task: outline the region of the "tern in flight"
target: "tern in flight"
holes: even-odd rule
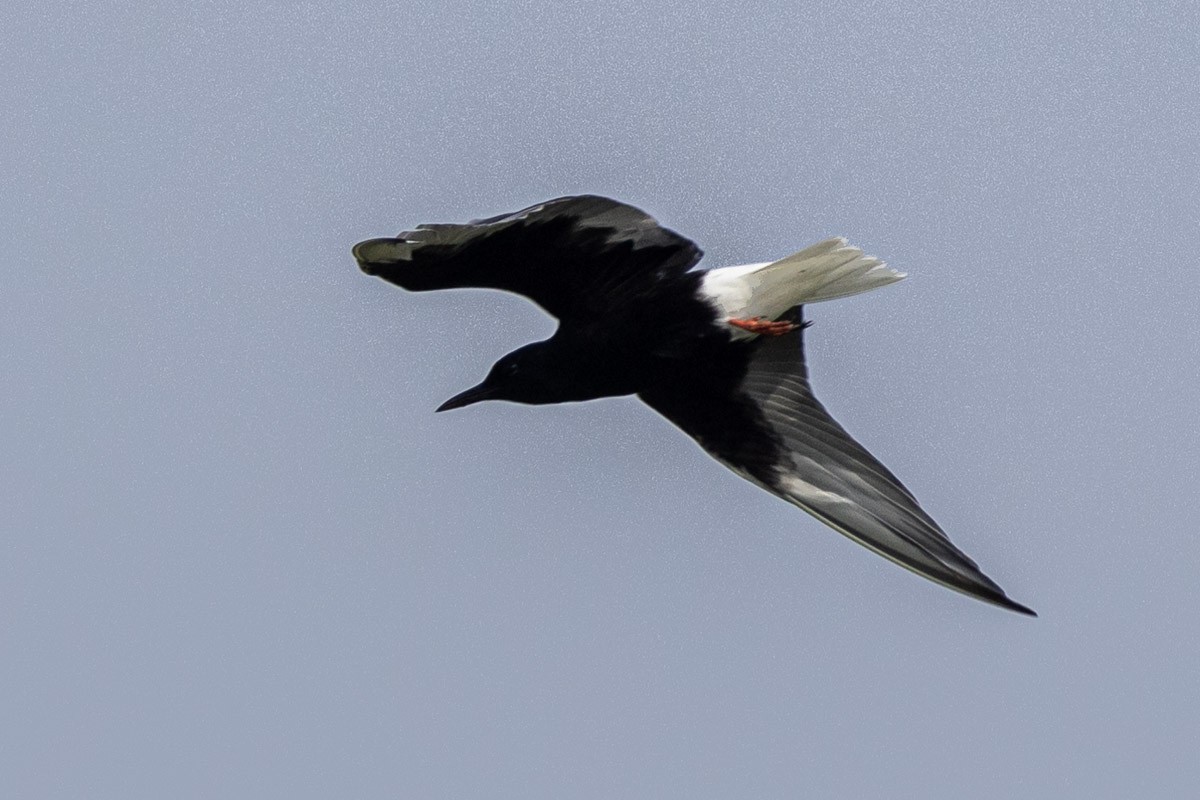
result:
[[[522,347],[497,360],[483,382],[446,400],[439,412],[487,400],[548,404],[636,394],[734,472],[805,511],[842,534],[923,577],[986,602],[1036,617],[1032,610],[1012,600],[953,543],[902,483],[834,420],[812,393],[803,350],[805,304],[853,295],[901,280],[904,276],[840,238],[827,239],[780,260],[701,271],[692,269],[703,255],[695,243],[662,226],[640,209],[600,196],[574,196],[547,201],[516,212],[460,224],[421,225],[394,238],[375,238],[357,244],[352,251],[363,271],[411,291],[470,287],[500,289],[526,296],[560,321],[551,338]]]

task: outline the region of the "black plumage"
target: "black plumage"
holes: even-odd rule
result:
[[[703,254],[697,246],[636,208],[602,197],[584,196],[555,199],[514,213],[456,225],[424,225],[395,237],[362,241],[352,251],[363,271],[413,291],[469,287],[502,289],[526,296],[560,320],[552,338],[527,345],[499,359],[482,383],[446,401],[439,412],[491,398],[538,404],[634,394],[691,436],[713,456],[744,477],[796,505],[842,533],[918,574],[980,599],[1030,615],[1033,611],[1013,601],[949,540],[899,480],[842,429],[811,393],[804,356],[802,305],[794,305],[772,316],[775,327],[751,329],[775,335],[738,335],[705,285],[705,272],[692,270]],[[829,269],[830,282],[845,281],[846,268]],[[858,273],[879,262],[857,259]]]

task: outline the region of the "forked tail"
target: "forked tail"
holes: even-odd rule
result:
[[[725,318],[744,319],[763,318],[774,321],[794,306],[854,295],[902,280],[905,275],[890,268],[881,260],[847,243],[847,239],[835,237],[813,245],[785,258],[773,262],[721,268],[709,271],[703,281],[702,289]]]

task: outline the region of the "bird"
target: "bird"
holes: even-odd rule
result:
[[[559,321],[551,338],[521,347],[497,360],[481,383],[451,397],[436,409],[441,413],[491,399],[538,405],[634,395],[691,437],[708,454],[740,476],[797,507],[847,537],[920,576],[979,600],[1034,617],[1035,611],[1013,600],[955,545],[900,480],[838,424],[812,392],[804,350],[804,305],[862,293],[906,277],[841,237],[829,238],[776,261],[694,270],[704,253],[697,245],[636,207],[598,195],[579,195],[554,199],[512,212],[459,224],[422,224],[395,237],[373,238],[355,244],[351,250],[362,272],[414,292],[459,288],[498,289],[525,296]]]

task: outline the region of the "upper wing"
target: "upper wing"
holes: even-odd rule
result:
[[[908,569],[948,587],[996,605],[1036,616],[1033,611],[1009,599],[1000,587],[981,572],[975,563],[956,547],[895,476],[856,441],[828,413],[812,393],[803,356],[802,330],[788,335],[756,341],[745,375],[732,393],[713,386],[704,398],[663,392],[643,393],[642,399],[697,440],[709,453],[738,473],[797,506],[843,534]],[[795,321],[800,321],[799,306],[791,312]]]
[[[396,238],[371,239],[357,244],[352,251],[363,271],[413,291],[466,287],[495,288],[525,295],[558,318],[586,319],[602,316],[619,297],[690,269],[703,253],[693,242],[659,225],[652,217],[631,206],[596,195],[554,199],[513,213],[460,224],[423,225]]]

